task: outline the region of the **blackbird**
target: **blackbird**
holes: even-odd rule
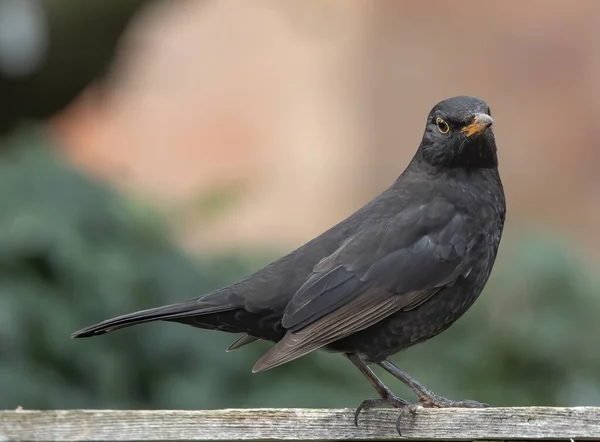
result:
[[[76,338],[95,336],[133,325],[157,320],[177,322],[201,328],[244,334],[227,349],[233,350],[260,339],[276,343],[255,364],[253,372],[265,371],[318,349],[341,353],[357,367],[377,391],[381,398],[364,400],[355,412],[355,424],[361,410],[387,406],[409,409],[415,406],[392,393],[371,370],[368,364],[376,364],[410,387],[419,397],[419,404],[425,407],[482,407],[487,405],[470,400],[454,401],[440,397],[407,375],[386,358],[415,344],[425,341],[445,330],[469,309],[484,288],[494,264],[503,228],[506,208],[503,187],[499,176],[497,153],[490,107],[479,98],[459,96],[440,101],[430,112],[420,146],[406,169],[391,186],[349,217],[299,248],[238,282],[185,302],[145,310],[110,319],[73,333]]]

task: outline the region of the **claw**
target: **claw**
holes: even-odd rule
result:
[[[424,408],[418,403],[411,403],[402,409],[399,414],[396,423],[396,428],[399,435],[402,436],[400,424],[403,422],[403,418],[408,417],[413,417],[416,413],[419,408]]]
[[[361,411],[376,408],[384,408],[388,407],[393,408],[403,408],[411,404],[407,401],[394,395],[390,395],[386,398],[370,399],[364,400],[358,407],[355,411],[354,416],[354,422],[355,426],[358,426],[358,418]]]

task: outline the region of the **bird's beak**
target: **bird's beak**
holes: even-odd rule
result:
[[[476,113],[473,118],[472,123],[462,129],[461,132],[465,134],[468,138],[473,135],[485,132],[494,122],[493,118],[487,114],[481,113]]]

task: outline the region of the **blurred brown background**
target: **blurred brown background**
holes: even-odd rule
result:
[[[352,212],[390,183],[403,169],[418,145],[427,113],[436,102],[453,95],[466,94],[483,97],[492,107],[509,207],[508,226],[520,218],[546,228],[573,233],[592,254],[600,247],[600,235],[591,234],[600,220],[599,132],[600,94],[600,3],[594,0],[569,2],[541,0],[524,2],[349,0],[294,1],[254,0],[249,2],[223,1],[170,1],[148,7],[134,20],[120,44],[119,56],[108,83],[108,94],[94,94],[93,86],[54,120],[57,134],[73,161],[130,192],[161,201],[167,213],[172,212],[182,241],[190,246],[229,246],[277,241],[290,247],[298,245]],[[208,222],[189,214],[176,221],[181,208],[215,185],[236,194],[235,203]]]

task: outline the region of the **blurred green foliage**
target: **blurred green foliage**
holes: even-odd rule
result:
[[[178,250],[158,213],[136,202],[132,203],[105,186],[79,174],[56,156],[43,133],[26,131],[4,142],[0,163],[0,408],[177,408],[184,409],[274,406],[353,407],[375,393],[353,366],[338,355],[316,353],[266,373],[252,374],[250,368],[268,344],[258,343],[228,354],[223,351],[236,337],[171,323],[153,323],[86,340],[71,340],[68,335],[76,329],[122,313],[189,298],[231,282],[266,263],[266,254],[240,250],[239,255],[195,259]],[[401,367],[440,394],[458,399],[469,398],[497,405],[584,405],[600,403],[599,283],[555,237],[512,228],[501,245],[501,259],[483,296],[459,322],[439,337],[393,358]],[[408,399],[414,399],[400,383],[383,374],[388,385]]]

